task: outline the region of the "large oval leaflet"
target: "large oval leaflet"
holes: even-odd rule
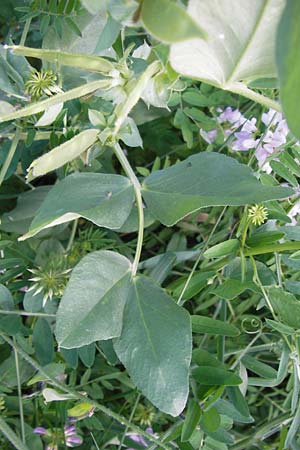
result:
[[[99,340],[105,340],[120,336],[122,328],[123,311],[130,285],[131,273],[131,264],[129,260],[120,254],[109,251],[96,251],[84,257],[73,270],[70,280],[66,288],[58,309],[56,327],[56,337],[59,345],[64,348],[78,348]]]
[[[239,163],[233,158],[217,153],[204,152],[192,156],[172,167],[154,172],[145,178],[142,188],[142,193],[151,214],[165,225],[170,226],[176,223],[186,215],[201,208],[211,206],[237,206],[284,198],[294,194],[292,189],[275,186],[264,186],[255,177],[249,167]]]
[[[237,92],[250,98],[253,92],[247,88],[246,84],[253,80],[274,77],[276,73],[275,64],[275,43],[276,29],[285,4],[285,0],[255,0],[247,1],[225,0],[189,0],[188,12],[195,21],[207,34],[207,39],[190,39],[186,41],[172,44],[170,54],[170,61],[173,68],[182,75],[197,79],[233,92]],[[263,103],[270,104],[271,100],[263,96],[256,95],[255,100]]]
[[[119,175],[95,173],[75,173],[65,178],[54,186],[49,192],[34,218],[30,226],[28,233],[19,239],[23,240],[33,236],[43,229],[47,228],[76,219],[76,218],[83,217],[99,226],[114,229],[118,229],[124,224],[131,212],[134,197],[132,185],[128,179]]]
[[[162,411],[177,417],[184,408],[187,400],[189,383],[188,384],[189,367],[191,359],[192,343],[190,317],[187,311],[178,305],[157,285],[151,279],[144,276],[139,276],[133,279],[128,298],[124,311],[123,327],[121,336],[113,342],[117,355],[126,368],[134,383],[151,402]]]

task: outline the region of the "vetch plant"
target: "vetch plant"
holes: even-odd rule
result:
[[[291,96],[299,97],[299,88],[291,89],[300,72],[295,57],[299,27],[295,20],[296,0],[233,1],[108,0],[102,4],[89,0],[29,1],[16,9],[23,27],[21,38],[16,29],[0,52],[0,132],[3,139],[0,176],[1,214],[0,352],[1,397],[5,406],[0,422],[4,443],[17,449],[104,448],[223,449],[279,448],[292,450],[299,446],[299,282],[298,278],[300,241],[297,222],[299,187],[299,132],[295,119],[300,113]]]

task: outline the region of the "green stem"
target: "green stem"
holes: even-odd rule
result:
[[[65,253],[69,253],[73,245],[74,239],[75,237],[78,224],[78,219],[75,219],[74,223],[73,221],[72,229],[68,243],[66,248]]]
[[[30,26],[32,18],[28,18],[25,23],[25,24],[20,41],[20,46],[24,46]]]
[[[252,445],[254,445],[259,442],[269,437],[273,434],[278,432],[283,425],[286,424],[292,420],[289,412],[286,413],[267,423],[260,427],[252,436],[244,438],[239,442],[231,447],[231,450],[244,450]]]
[[[13,446],[18,450],[30,450],[19,438],[4,420],[2,416],[0,414],[0,430],[2,433]]]
[[[281,244],[280,243],[268,244],[255,247],[246,248],[244,251],[245,256],[259,255],[262,254],[270,253],[287,251],[298,250],[300,249],[300,245],[299,241],[293,241],[291,242],[285,242]]]
[[[283,286],[282,281],[282,274],[280,260],[280,256],[276,251],[275,253],[276,271],[277,272],[278,284],[281,288]]]
[[[236,82],[231,84],[224,88],[225,89],[237,94],[239,94],[252,100],[258,103],[280,112],[281,111],[281,107],[279,103],[252,90],[247,87],[247,86],[240,82]]]
[[[141,397],[141,394],[138,394],[134,405],[131,412],[129,419],[130,422],[132,422],[135,412]],[[129,429],[129,428],[127,425],[126,427],[123,434],[121,439],[117,450],[121,450],[123,446],[124,440]]]
[[[5,178],[8,169],[10,165],[16,151],[20,138],[20,129],[18,128],[17,127],[15,135],[13,139],[7,156],[1,169],[0,174],[0,186],[1,186]]]
[[[39,313],[35,313],[23,311],[13,310],[0,310],[0,314],[11,315],[27,316],[38,317],[42,317],[55,318],[56,316],[55,314]]]
[[[138,234],[136,250],[133,264],[132,269],[132,273],[134,277],[137,272],[138,266],[140,259],[142,249],[144,229],[144,215],[142,198],[141,191],[141,186],[139,182],[120,145],[116,143],[113,148],[118,159],[121,165],[132,184],[134,190],[136,202],[138,213],[139,224],[138,229]]]
[[[217,354],[218,358],[222,363],[224,362],[225,348],[225,336],[219,336],[217,342]],[[220,313],[220,320],[223,320],[221,321],[226,322],[227,318],[227,304],[225,299],[221,299],[223,300],[220,300],[221,304]]]
[[[24,413],[23,409],[22,394],[21,382],[20,373],[19,361],[18,354],[15,348],[16,342],[14,337],[13,339],[14,345],[13,352],[14,350],[15,364],[16,371],[17,385],[18,394],[19,408],[20,417],[21,429],[21,434],[23,443],[26,444],[25,433]]]
[[[167,446],[162,442],[160,440],[149,434],[139,427],[133,424],[126,418],[111,410],[94,400],[90,399],[84,395],[79,393],[65,385],[66,384],[61,383],[34,360],[18,345],[14,345],[13,341],[7,336],[3,333],[0,333],[1,337],[5,341],[13,348],[15,348],[19,355],[33,367],[51,383],[55,387],[62,391],[71,395],[76,399],[80,400],[84,402],[88,403],[93,406],[98,410],[122,424],[128,426],[135,432],[149,440],[159,446],[165,450],[170,450],[168,446]],[[29,450],[23,447],[19,450]]]
[[[197,267],[201,259],[204,252],[207,248],[210,242],[210,241],[214,234],[225,212],[227,208],[228,207],[224,207],[215,224],[205,244],[201,250],[197,259],[194,264],[190,273],[185,283],[177,302],[178,305],[182,305],[184,303],[183,298],[184,295],[188,286]]]

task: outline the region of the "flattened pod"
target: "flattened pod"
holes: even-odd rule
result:
[[[55,148],[46,154],[33,161],[28,170],[27,180],[30,181],[39,176],[41,176],[60,167],[78,157],[82,153],[95,143],[99,130],[93,129],[89,129],[82,132],[71,139]]]

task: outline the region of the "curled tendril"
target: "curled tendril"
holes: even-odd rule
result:
[[[263,327],[263,324],[260,318],[258,318],[255,316],[247,316],[245,317],[244,317],[241,323],[241,327],[244,332],[248,334],[256,334],[262,331]]]

